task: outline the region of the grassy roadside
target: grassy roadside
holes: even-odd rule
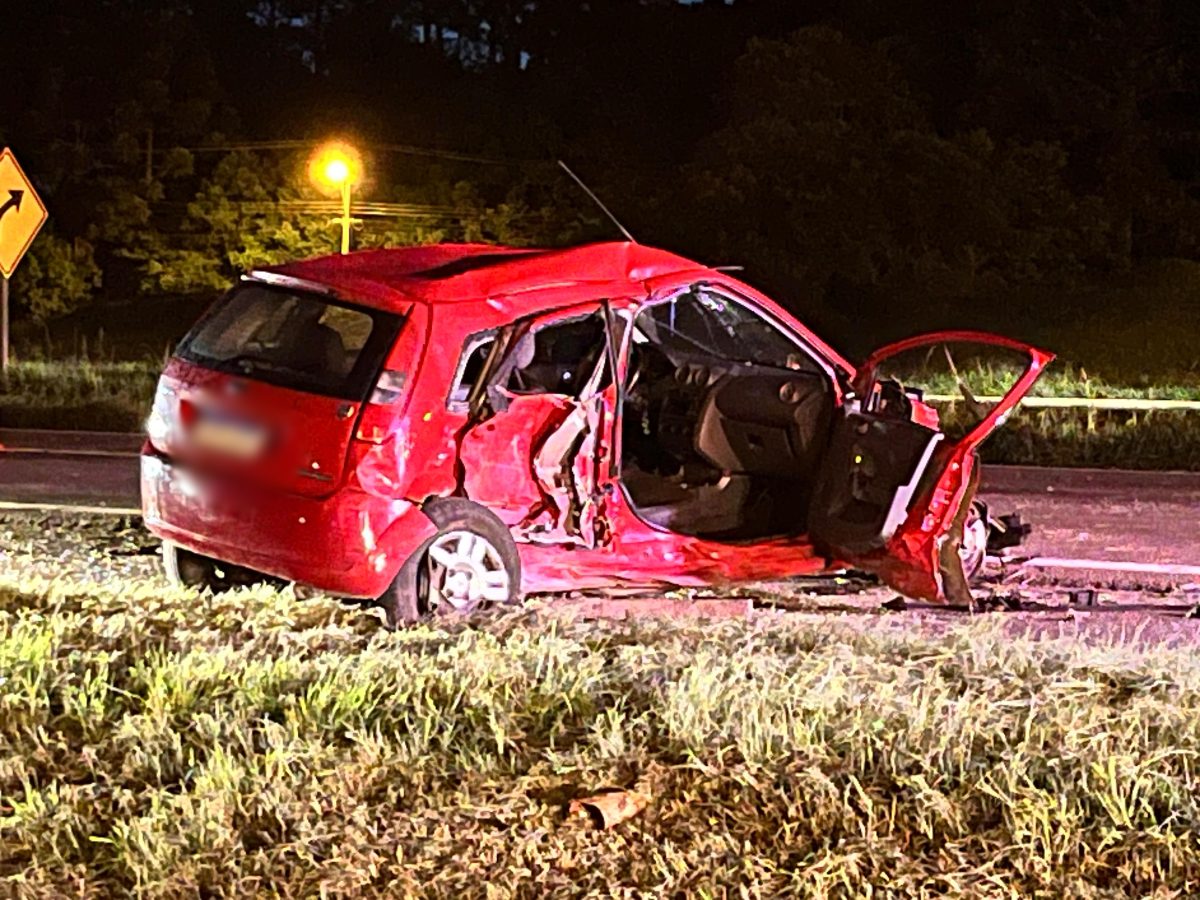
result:
[[[60,430],[139,431],[145,421],[162,366],[160,362],[16,362],[5,376],[0,376],[0,428],[46,428]]]
[[[296,602],[286,592],[244,591],[216,598],[169,590],[150,577],[105,578],[103,558],[63,575],[43,525],[8,521],[0,589],[0,893],[19,896],[237,896],[866,896],[1072,897],[1194,896],[1200,886],[1200,665],[1189,648],[1087,645],[1074,639],[1017,639],[984,618],[937,635],[865,629],[850,618],[803,624],[767,619],[719,624],[568,622],[534,611],[386,633],[372,616],[323,600]],[[567,800],[608,786],[648,793],[645,812],[608,832],[562,815]],[[132,533],[71,528],[70,540],[136,561],[140,542]]]
[[[981,451],[986,462],[1052,466],[1114,467],[1131,469],[1200,471],[1200,411],[1182,410],[1122,411],[1023,407],[992,435]],[[1200,401],[1200,381],[1192,377],[1172,383],[1148,384],[1138,387],[1112,383],[1060,364],[1051,367],[1035,384],[1030,396]],[[970,389],[977,396],[1000,396],[1014,383],[1015,372],[978,365],[962,374]],[[957,383],[946,373],[910,379],[932,394],[958,396]],[[938,403],[944,426],[950,431],[975,421],[959,403]]]
[[[985,447],[985,460],[1000,463],[1190,470],[1200,472],[1200,413],[1189,411],[1140,412],[1022,409]],[[127,431],[139,431],[145,422],[161,363],[84,363],[21,362],[14,365],[6,379],[0,380],[0,427]],[[1048,372],[1035,386],[1033,396],[1049,396],[1200,400],[1200,380],[1135,387],[1109,383],[1060,366]],[[980,396],[1002,393],[1011,382],[1011,373],[979,366],[965,373],[972,390]],[[936,394],[956,394],[955,382],[941,373],[913,380]],[[944,416],[957,415],[954,405],[943,405]]]

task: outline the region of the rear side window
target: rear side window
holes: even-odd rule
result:
[[[448,399],[447,404],[451,409],[464,407],[473,387],[481,375],[488,357],[492,350],[497,331],[493,329],[488,331],[470,335],[466,340],[458,363],[454,380]]]
[[[200,321],[179,346],[178,356],[204,366],[293,389],[351,400],[362,400],[373,384],[381,362],[397,336],[403,319],[397,315],[329,300],[323,296],[263,285],[247,284],[229,293]]]

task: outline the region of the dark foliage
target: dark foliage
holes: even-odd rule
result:
[[[905,330],[950,325],[994,327],[1075,348],[1074,330],[1179,319],[1178,290],[1157,294],[1144,286],[1162,260],[1200,258],[1200,93],[1196,93],[1200,16],[1183,0],[1035,2],[1031,0],[852,0],[848,2],[603,0],[47,0],[7,10],[0,40],[0,138],[23,157],[52,209],[52,224],[13,285],[25,317],[43,320],[86,304],[212,291],[247,264],[331,250],[334,233],[302,166],[309,147],[332,134],[348,135],[366,150],[370,179],[360,196],[389,206],[385,215],[367,215],[357,245],[454,239],[549,245],[615,235],[552,163],[568,157],[641,239],[717,262],[746,264],[750,280],[775,293],[853,352]],[[1191,341],[1145,367],[1194,367]]]

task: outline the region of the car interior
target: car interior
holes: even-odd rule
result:
[[[804,532],[819,467],[828,446],[835,404],[830,376],[787,335],[738,301],[699,287],[642,311],[634,321],[625,389],[621,445],[621,481],[637,514],[647,522],[676,532],[718,540],[748,540]]]
[[[910,403],[898,382],[883,385],[864,412],[838,416],[832,374],[795,338],[760,313],[726,294],[702,285],[641,309],[630,325],[618,317],[619,331],[629,328],[628,355],[620,418],[619,478],[633,509],[646,522],[683,535],[735,542],[806,533],[830,545],[865,550],[879,547],[888,534],[896,500],[906,498],[938,432],[910,420]],[[506,409],[508,396],[547,393],[577,398],[591,380],[602,390],[609,378],[606,317],[599,312],[543,325],[520,335],[486,389],[494,411]],[[482,354],[493,338],[480,334],[469,340],[463,354]]]
[[[601,314],[594,313],[554,324],[527,333],[520,337],[514,349],[507,389],[515,394],[552,393],[578,398],[588,379],[595,371],[606,349],[606,325]]]
[[[373,332],[375,320],[368,312],[329,304],[319,299],[249,284],[232,293],[218,312],[204,322],[189,339],[188,349],[202,360],[219,363],[237,361],[269,368],[277,374],[289,372],[323,382],[340,382],[350,375]]]

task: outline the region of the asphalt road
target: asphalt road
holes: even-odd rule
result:
[[[31,454],[0,451],[0,501],[25,503],[76,504],[132,508],[140,506],[139,471],[137,457],[119,456],[98,457],[77,455]]]
[[[1023,552],[1033,555],[1134,562],[1140,564],[1167,564],[1200,565],[1200,473],[1138,472],[1116,470],[985,467],[981,495],[998,513],[1017,512],[1034,527]]]
[[[0,429],[0,503],[25,503],[87,505],[127,508],[137,508],[140,504],[139,475],[137,454],[142,441],[142,436],[107,433]]]

